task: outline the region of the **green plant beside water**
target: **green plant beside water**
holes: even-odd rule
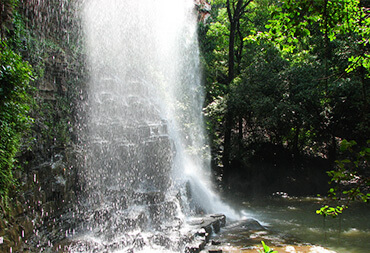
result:
[[[275,250],[269,249],[271,248],[267,246],[264,242],[265,241],[261,241],[261,243],[263,247],[263,252],[262,250],[258,250],[259,253],[278,253],[278,251],[273,251]]]
[[[325,205],[315,212],[325,217],[329,216],[334,218],[342,214],[344,210],[348,208],[350,201],[356,201],[367,202],[370,198],[370,193],[367,192],[368,188],[370,185],[369,168],[370,152],[370,140],[367,141],[367,145],[363,147],[359,147],[355,141],[342,140],[340,148],[341,152],[346,155],[346,159],[338,160],[336,162],[336,168],[327,172],[331,179],[329,183],[334,185],[329,191],[329,197],[337,203],[335,206]]]

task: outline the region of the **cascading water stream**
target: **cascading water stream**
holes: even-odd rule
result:
[[[86,140],[87,145],[84,169],[80,175],[84,192],[81,204],[83,221],[78,230],[85,234],[85,240],[96,246],[77,243],[74,250],[87,251],[94,247],[99,247],[123,249],[142,248],[146,245],[160,245],[177,252],[182,246],[181,227],[186,223],[186,219],[200,210],[207,213],[221,212],[232,218],[238,217],[234,211],[223,203],[213,191],[210,181],[210,153],[207,145],[203,126],[202,109],[203,98],[197,37],[197,21],[193,0],[112,0],[108,1],[96,0],[86,0],[84,4],[82,16],[88,59],[88,68],[90,75],[88,93],[89,97],[87,117],[88,129]],[[166,236],[157,234],[166,230]]]

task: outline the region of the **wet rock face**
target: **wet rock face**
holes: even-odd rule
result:
[[[176,195],[177,191],[170,195],[169,190],[172,186],[171,172],[175,153],[173,144],[168,135],[166,122],[162,119],[156,104],[148,97],[149,93],[144,82],[131,77],[126,80],[99,76],[94,79],[96,83],[91,84],[88,118],[88,129],[86,140],[85,156],[81,157],[81,169],[78,173],[81,187],[78,197],[79,201],[78,208],[75,212],[75,231],[77,236],[88,234],[89,239],[79,239],[68,245],[68,249],[73,251],[85,246],[88,252],[91,248],[101,248],[128,247],[139,248],[149,244],[153,241],[157,242],[170,241],[173,248],[178,249],[180,242],[169,240],[164,231],[170,231],[171,236],[179,234],[178,230],[183,223],[178,216],[180,212],[179,200]],[[94,245],[92,238],[98,238],[106,243]],[[143,237],[141,233],[146,231],[151,231],[151,236]],[[167,239],[162,241],[161,236]],[[160,236],[155,238],[157,232]]]
[[[175,151],[172,142],[168,136],[167,125],[154,102],[149,99],[153,94],[138,77],[142,77],[141,73],[133,73],[123,81],[107,75],[110,69],[102,69],[93,80],[98,89],[84,93],[87,86],[84,57],[73,55],[78,38],[72,37],[70,26],[77,21],[73,19],[74,1],[61,0],[39,2],[35,1],[23,1],[21,5],[30,21],[30,27],[34,26],[38,30],[34,32],[51,41],[57,43],[55,51],[44,51],[48,56],[45,63],[45,77],[37,83],[39,99],[50,104],[50,120],[43,118],[36,118],[36,131],[37,147],[30,152],[28,161],[33,163],[19,178],[28,186],[24,188],[25,194],[21,198],[22,210],[17,213],[17,222],[22,220],[9,241],[15,241],[24,236],[27,243],[17,248],[34,252],[53,248],[58,250],[62,240],[67,241],[85,233],[101,239],[108,238],[106,243],[98,244],[78,238],[68,245],[67,249],[83,249],[88,252],[113,250],[117,248],[137,249],[153,244],[162,246],[178,251],[188,239],[178,231],[184,222],[178,217],[179,205],[179,197],[175,194],[165,194],[173,185],[170,174]],[[80,125],[75,128],[87,129],[89,138],[82,141],[72,128],[75,114],[79,109],[69,107],[75,102],[72,98],[85,102],[91,111],[86,111],[86,121],[80,124],[89,123],[89,128]],[[61,125],[68,140],[74,138],[74,144],[59,137],[59,132],[54,123]],[[134,234],[136,230],[146,231],[151,229],[156,231],[149,236]],[[42,136],[45,131],[51,136]],[[122,81],[128,85],[121,86]]]
[[[194,0],[194,3],[197,9],[198,13],[198,20],[204,22],[202,23],[206,23],[207,19],[212,15],[210,14],[211,8],[211,4],[206,0]]]
[[[182,221],[174,222],[167,226],[162,226],[161,230],[157,229],[155,233],[142,233],[134,232],[121,234],[119,238],[107,238],[110,240],[89,240],[87,236],[83,236],[72,238],[68,238],[53,246],[53,250],[61,252],[113,252],[117,250],[124,252],[137,252],[137,251],[150,248],[150,249],[160,251],[184,252],[189,253],[193,252],[197,253],[201,251],[209,242],[211,234],[216,232],[218,228],[225,225],[226,219],[225,215],[205,215],[207,216],[197,217],[192,219],[186,224],[182,224]],[[130,222],[138,222],[143,219],[150,222],[145,216],[140,214],[137,216],[132,216]],[[101,213],[95,214],[106,216],[106,210]],[[122,223],[122,225],[129,229],[126,224]],[[123,221],[129,218],[122,218]]]
[[[41,163],[37,166],[32,166],[18,175],[20,184],[19,189],[19,195],[11,201],[8,210],[3,213],[1,218],[5,223],[0,223],[0,237],[3,237],[3,243],[0,243],[0,252],[28,252],[38,252],[38,247],[42,245],[47,246],[65,236],[65,232],[72,228],[71,223],[70,211],[76,203],[76,169],[66,162],[75,154],[72,150],[66,149],[64,152],[52,157],[51,161]]]
[[[125,81],[107,77],[99,77],[99,82],[91,85],[89,120],[89,126],[87,140],[87,151],[84,175],[85,180],[84,189],[89,192],[104,192],[108,188],[117,188],[124,191],[129,200],[135,191],[166,191],[171,184],[170,174],[174,155],[173,146],[167,132],[167,124],[160,116],[156,104],[148,97],[148,92],[144,82],[133,79],[132,77]]]

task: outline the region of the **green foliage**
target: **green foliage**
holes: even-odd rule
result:
[[[23,61],[20,55],[16,54],[13,50],[10,49],[5,40],[2,40],[0,46],[0,121],[0,131],[1,135],[0,146],[0,198],[7,199],[9,189],[14,184],[13,180],[12,171],[16,161],[15,158],[21,143],[21,138],[24,133],[28,131],[33,120],[29,115],[30,105],[32,101],[31,94],[32,88],[29,83],[32,78],[32,70],[29,64]]]
[[[367,186],[370,186],[369,168],[370,154],[370,140],[367,141],[367,145],[363,147],[358,150],[356,150],[357,143],[353,140],[351,141],[343,140],[340,147],[341,152],[346,154],[347,158],[336,161],[337,169],[329,171],[328,174],[331,178],[331,183],[335,183],[335,187],[330,189],[331,196],[335,199],[339,199],[337,195],[341,187],[346,188],[342,185],[348,185],[347,189],[340,192],[342,196],[340,196],[341,199],[350,200],[358,200],[366,202],[369,200],[370,194],[365,191]]]
[[[341,206],[331,207],[327,205],[323,206],[325,207],[322,207],[318,210],[316,210],[316,213],[325,217],[329,216],[333,218],[335,218],[339,215],[342,214],[343,210],[347,208],[346,206]]]
[[[261,241],[261,243],[263,247],[263,251],[259,250],[257,251],[260,253],[278,253],[278,252],[271,249],[263,242],[265,241]]]
[[[310,1],[301,1],[295,0],[293,1],[281,1],[281,4],[271,6],[270,9],[272,17],[266,25],[267,31],[259,31],[245,38],[246,40],[271,41],[285,53],[289,54],[304,51],[307,47],[301,46],[308,42],[308,38],[315,34],[315,29],[321,31],[328,43],[344,36],[352,42],[348,45],[351,50],[351,54],[347,58],[349,64],[346,69],[348,73],[361,66],[367,70],[367,76],[369,79],[370,69],[370,53],[364,48],[368,48],[370,33],[369,9],[360,6],[360,0]],[[365,50],[356,50],[356,47],[360,47]]]
[[[356,142],[352,140],[352,141],[343,140],[341,143],[340,150],[346,157],[343,159],[336,161],[336,168],[327,172],[331,178],[330,183],[335,185],[329,190],[329,197],[340,204],[335,207],[331,207],[327,205],[316,211],[316,213],[325,216],[335,217],[342,213],[348,206],[350,201],[358,201],[367,202],[370,198],[370,194],[367,189],[370,185],[369,163],[370,159],[370,140],[367,141],[367,145],[359,149]]]
[[[354,139],[360,143],[369,135],[368,83],[369,25],[368,11],[358,0],[320,1],[283,1],[277,0],[227,1],[213,1],[211,18],[200,28],[200,41],[205,69],[207,98],[206,111],[208,118],[208,128],[213,141],[212,147],[217,157],[227,149],[226,139],[231,138],[227,157],[232,161],[253,152],[253,147],[258,147],[259,142],[282,146],[289,152],[299,155],[307,155],[326,158],[333,162],[337,159],[336,139]],[[233,58],[234,72],[230,81],[230,62]],[[234,47],[230,48],[230,37],[234,28]],[[231,129],[230,138],[227,134],[227,128]],[[240,2],[245,8],[237,8]],[[233,57],[228,57],[233,50]]]

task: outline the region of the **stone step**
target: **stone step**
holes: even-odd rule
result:
[[[207,216],[197,217],[189,220],[188,224],[190,228],[191,242],[186,245],[184,253],[198,253],[202,251],[205,247],[209,240],[211,234],[219,232],[221,227],[224,227],[226,223],[226,216],[222,214],[212,214]]]
[[[90,127],[90,131],[92,136],[91,137],[94,143],[102,143],[106,142],[111,143],[130,143],[137,144],[155,138],[165,138],[165,136],[168,136],[167,125],[161,122],[157,123],[143,124],[138,124],[134,126],[127,126],[126,122],[120,121],[116,121],[112,122],[106,121],[108,122],[98,122]]]

